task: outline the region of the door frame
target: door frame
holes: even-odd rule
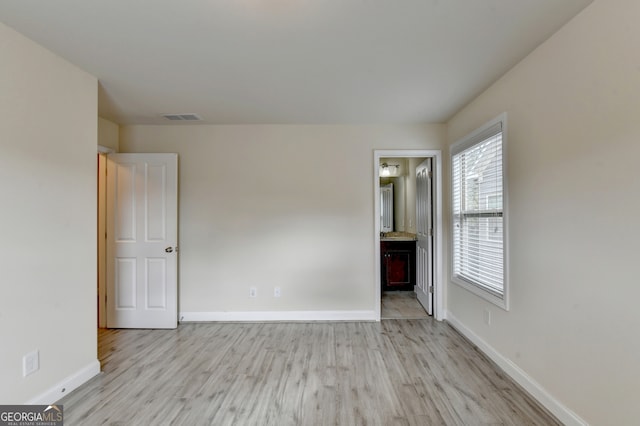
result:
[[[105,236],[106,228],[106,156],[111,153],[115,153],[113,149],[104,146],[98,145],[97,150],[98,159],[97,170],[97,228],[97,263],[98,267],[97,280],[97,294],[98,328],[106,328],[107,319],[106,316],[106,240]]]
[[[432,158],[433,178],[433,192],[432,196],[433,212],[434,239],[433,243],[434,253],[434,298],[433,315],[436,320],[440,321],[444,320],[444,293],[443,270],[444,261],[443,240],[443,220],[442,209],[443,205],[442,176],[442,150],[374,150],[373,166],[374,172],[374,266],[375,304],[376,320],[380,322],[381,314],[381,281],[380,272],[381,268],[380,255],[380,184],[379,163],[381,158]]]

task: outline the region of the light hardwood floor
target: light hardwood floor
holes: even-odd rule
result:
[[[381,299],[381,319],[413,319],[428,318],[428,315],[418,300],[415,292],[411,291],[400,291],[396,292],[383,292]]]
[[[557,424],[509,379],[448,325],[429,319],[415,320],[386,320],[379,323],[213,323],[183,324],[176,330],[99,330],[99,353],[104,372],[58,402],[64,405],[65,425],[285,425],[550,425]]]

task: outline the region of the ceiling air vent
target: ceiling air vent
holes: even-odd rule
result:
[[[202,121],[202,119],[199,115],[191,113],[187,113],[185,114],[165,114],[161,115],[167,120],[172,121]]]

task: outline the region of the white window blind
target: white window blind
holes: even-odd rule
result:
[[[502,120],[482,130],[477,134],[452,146],[452,187],[453,209],[453,277],[486,291],[499,298],[504,298],[505,286],[503,187]]]

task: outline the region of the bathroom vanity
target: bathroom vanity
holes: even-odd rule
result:
[[[382,291],[413,291],[416,280],[416,271],[415,267],[416,257],[416,240],[414,235],[403,233],[388,233],[381,236],[380,244],[381,262],[381,279]]]

